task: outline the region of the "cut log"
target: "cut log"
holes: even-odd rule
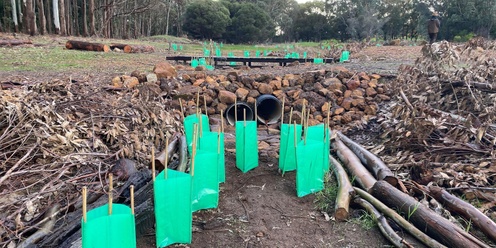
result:
[[[358,157],[337,137],[332,144],[334,149],[336,149],[338,156],[341,160],[345,164],[356,180],[362,188],[366,189],[368,192],[377,181],[372,175],[362,164]]]
[[[110,47],[112,50],[116,48],[117,48],[125,52],[126,53],[150,53],[155,51],[154,47],[152,46],[139,45],[119,44],[111,44]]]
[[[429,247],[434,248],[447,248],[435,240],[428,236],[410,223],[401,216],[395,211],[388,207],[383,203],[376,198],[371,195],[363,190],[355,187],[355,191],[359,196],[363,198],[370,203],[381,212],[387,216],[392,219],[405,230],[409,233],[414,237]]]
[[[395,247],[410,248],[414,247],[402,238],[392,229],[387,220],[372,204],[361,198],[357,198],[353,201],[363,207],[369,214],[373,216],[381,232],[387,240],[389,240]]]
[[[487,216],[481,212],[476,208],[472,205],[447,192],[447,191],[439,187],[435,186],[429,186],[428,188],[429,194],[446,207],[449,211],[454,212],[470,220],[488,237],[493,240],[496,240],[496,224]]]
[[[179,152],[178,150],[179,156],[179,164],[177,170],[182,172],[186,172],[187,170],[188,157],[187,156],[187,143],[185,135],[182,135],[179,141]]]
[[[329,156],[330,163],[334,169],[334,172],[338,182],[338,191],[336,199],[335,208],[335,212],[334,216],[336,220],[340,221],[344,221],[348,219],[349,213],[349,205],[352,197],[355,193],[353,188],[349,180],[349,178],[346,172],[339,161],[335,158],[333,156]]]
[[[384,180],[394,186],[398,185],[398,180],[384,162],[375,155],[360,145],[356,143],[340,132],[337,132],[337,135],[344,144],[351,149],[364,165],[375,175],[376,179],[380,180]]]
[[[69,49],[92,51],[109,52],[111,48],[107,45],[99,43],[94,43],[86,42],[82,41],[68,40],[65,45],[66,48]]]
[[[32,44],[32,41],[26,40],[9,39],[7,40],[0,40],[0,47],[9,46],[7,47],[14,46],[29,44]]]
[[[448,247],[458,247],[462,248],[473,247],[489,247],[489,246],[480,241],[451,222],[425,206],[415,199],[397,189],[390,184],[384,181],[379,181],[370,189],[373,196],[379,199],[388,206],[396,209],[405,215],[409,221],[413,223],[418,229],[422,230],[431,237],[437,240]]]

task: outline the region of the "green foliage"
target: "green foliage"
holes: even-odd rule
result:
[[[225,32],[227,27],[230,23],[230,14],[227,8],[219,2],[210,0],[200,0],[192,3],[186,8],[184,30],[189,33],[192,37],[200,39],[207,39],[220,38]]]
[[[327,173],[326,176],[325,181],[325,185],[323,190],[318,192],[314,195],[316,195],[314,202],[315,205],[318,210],[327,212],[331,212],[334,210],[335,202],[337,197],[338,187],[337,183],[331,173]]]
[[[268,13],[255,4],[251,3],[243,3],[239,4],[231,4],[230,9],[237,12],[232,13],[231,25],[228,27],[228,31],[224,37],[228,42],[239,43],[247,43],[262,42],[271,39],[275,32],[274,24],[272,22]]]
[[[463,34],[466,32],[462,32],[461,34],[457,35],[454,36],[453,41],[456,42],[466,42],[476,36],[475,35],[474,33]]]
[[[373,228],[378,225],[377,224],[375,218],[367,212],[363,210],[363,214],[356,218],[351,219],[350,222],[353,223],[360,225],[360,226],[366,230],[369,230]]]

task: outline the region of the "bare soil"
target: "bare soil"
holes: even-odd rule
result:
[[[226,130],[226,183],[221,185],[219,208],[212,210],[205,210],[194,213],[194,230],[192,244],[186,247],[389,247],[388,243],[379,232],[377,226],[367,231],[359,221],[336,222],[332,218],[332,213],[328,213],[331,219],[327,221],[323,212],[315,208],[315,195],[297,198],[295,188],[295,172],[289,172],[282,177],[278,170],[278,158],[271,156],[260,156],[259,167],[244,174],[235,167],[235,154],[228,149],[234,146],[233,128]],[[131,68],[150,64],[150,72],[154,63],[163,60],[164,53],[153,53],[147,61],[136,61],[130,60],[124,70],[121,64],[109,64],[101,65],[105,70],[96,72],[83,69],[72,70],[64,73],[54,72],[0,72],[0,81],[29,81],[33,82],[50,81],[54,78],[93,82],[108,86],[113,77],[131,73]],[[420,47],[369,47],[357,54],[352,54],[351,61],[341,65],[352,70],[383,74],[394,74],[401,63],[411,64],[420,53]],[[294,67],[257,69],[253,71],[277,74],[284,73],[297,73],[320,68],[324,68],[331,65],[301,65]],[[138,247],[155,247],[154,234],[138,240]],[[355,218],[360,215],[360,210],[353,210]]]

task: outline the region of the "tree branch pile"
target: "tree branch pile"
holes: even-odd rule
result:
[[[391,92],[399,92],[396,103],[392,104],[378,120],[384,132],[381,137],[385,140],[383,144],[375,149],[386,162],[394,168],[405,167],[411,169],[410,175],[415,181],[424,184],[434,181],[440,186],[453,187],[492,187],[496,182],[496,75],[496,43],[478,37],[462,45],[455,45],[445,41],[424,46],[422,50],[423,54],[412,66],[402,66],[399,71],[398,80],[391,85]]]
[[[490,247],[485,240],[492,240],[496,232],[494,228],[495,222],[471,205],[437,187],[424,187],[411,181],[393,180],[388,180],[379,173],[379,168],[384,168],[385,164],[375,155],[337,131],[332,145],[339,157],[350,173],[353,181],[362,187],[353,189],[357,194],[353,202],[365,209],[371,214],[385,237],[396,247],[412,247],[417,245],[410,243],[411,238],[404,235],[407,233],[429,247]],[[461,225],[453,218],[445,218],[448,209],[454,215],[461,215],[469,226]],[[339,194],[335,205],[344,208],[342,204],[352,193],[347,194]],[[347,176],[345,172],[336,169],[336,175],[339,179],[339,187],[343,187],[343,175]],[[473,234],[472,224],[484,233],[481,240]],[[339,168],[339,161],[331,160],[334,167]],[[339,210],[336,206],[336,216]],[[402,226],[400,231],[398,226]]]
[[[137,168],[143,167],[148,163],[152,145],[159,151],[165,148],[166,137],[170,137],[182,127],[179,111],[169,111],[169,101],[158,94],[153,94],[155,85],[144,84],[132,91],[107,92],[95,83],[54,80],[55,81],[19,87],[0,91],[0,190],[0,247],[15,246],[20,240],[34,233],[41,224],[45,213],[53,210],[53,205],[61,206],[57,213],[66,213],[71,211],[80,196],[81,187],[87,186],[90,193],[101,194],[106,183],[106,174],[117,158],[125,157],[138,162]],[[57,221],[65,217],[58,215]]]

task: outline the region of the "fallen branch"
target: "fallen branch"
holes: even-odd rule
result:
[[[386,166],[384,162],[375,155],[347,137],[340,132],[337,132],[337,135],[342,142],[352,150],[355,154],[366,167],[375,175],[376,179],[380,180],[384,180],[394,186],[398,185],[398,179],[394,175],[390,169]]]
[[[46,212],[45,217],[44,219],[39,222],[40,223],[44,223],[42,227],[37,231],[17,246],[19,248],[25,248],[35,246],[36,243],[44,237],[52,232],[54,226],[56,222],[56,215],[59,213],[59,209],[60,205],[59,204],[55,204]]]
[[[422,204],[412,197],[400,191],[385,181],[379,181],[371,188],[371,192],[374,197],[382,200],[389,207],[398,209],[402,213],[408,216],[408,220],[414,224],[418,228],[424,231],[430,236],[449,247],[458,247],[462,248],[473,247],[490,247],[474,237],[446,219]]]
[[[439,187],[435,186],[429,186],[428,191],[430,195],[445,206],[449,211],[454,212],[461,215],[470,220],[488,237],[493,240],[496,240],[496,224],[487,216],[481,212],[476,208],[472,205],[447,192],[447,191]]]
[[[24,161],[25,160],[29,157],[31,153],[37,146],[37,144],[36,144],[30,148],[26,154],[9,169],[5,174],[5,175],[0,178],[0,185],[10,176],[15,169],[21,165]]]
[[[353,195],[355,194],[354,190],[349,180],[349,178],[346,172],[339,161],[332,156],[329,156],[329,160],[331,164],[332,164],[334,168],[334,172],[338,182],[338,187],[339,187],[336,199],[335,206],[335,212],[334,216],[337,221],[343,221],[347,219],[349,215],[349,204]]]
[[[390,208],[376,198],[365,191],[361,189],[355,187],[355,192],[370,203],[381,212],[392,219],[404,229],[414,237],[421,242],[429,247],[434,248],[444,248],[446,247],[430,237],[424,233],[414,226],[395,211]]]
[[[387,220],[372,204],[361,198],[354,198],[354,202],[358,204],[368,211],[367,212],[373,216],[381,232],[386,238],[388,240],[396,247],[407,247],[411,248],[414,247],[402,238],[392,229]]]
[[[94,43],[86,42],[82,41],[68,40],[65,45],[66,49],[72,49],[90,51],[110,52],[110,47],[107,45],[99,43]]]
[[[28,44],[32,44],[32,41],[26,40],[10,39],[12,40],[0,40],[0,47],[6,46],[10,47],[11,46],[23,45]]]
[[[496,86],[492,84],[488,83],[477,82],[471,81],[442,81],[440,82],[446,84],[445,89],[444,88],[443,93],[447,92],[452,91],[452,87],[472,87],[484,92],[491,93],[496,93]]]
[[[373,187],[377,180],[373,177],[371,173],[364,167],[357,156],[337,137],[332,144],[336,151],[338,156],[343,162],[347,167],[357,181],[364,189],[368,190]]]
[[[187,168],[188,159],[187,154],[187,145],[186,138],[183,134],[180,138],[179,143],[179,147],[178,151],[179,155],[179,164],[177,170],[182,172],[186,172]]]

